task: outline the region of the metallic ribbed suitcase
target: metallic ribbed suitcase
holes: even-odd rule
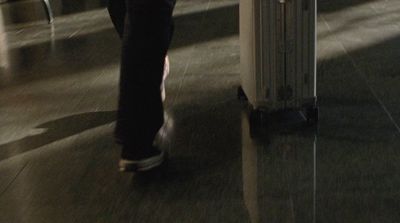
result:
[[[240,33],[241,55],[241,78],[242,82],[241,91],[255,110],[261,110],[269,112],[290,109],[296,109],[308,111],[312,115],[318,114],[316,103],[316,0],[240,0]]]

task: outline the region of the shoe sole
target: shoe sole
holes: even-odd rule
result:
[[[120,160],[119,167],[119,171],[122,172],[142,172],[150,170],[161,165],[165,160],[166,155],[164,151],[162,151],[160,155],[148,158],[143,160],[137,161],[124,160]]]

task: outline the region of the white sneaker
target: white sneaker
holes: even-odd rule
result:
[[[136,160],[122,159],[119,162],[119,171],[122,172],[140,172],[147,171],[159,166],[164,162],[166,155],[167,154],[163,151],[157,150],[155,153],[148,157]]]

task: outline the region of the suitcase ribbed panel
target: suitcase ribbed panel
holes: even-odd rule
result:
[[[270,110],[278,110],[288,108],[298,108],[315,103],[316,97],[316,58],[315,47],[316,43],[315,30],[316,25],[315,21],[316,17],[316,0],[241,0],[240,5],[240,15],[241,67],[242,87],[254,108],[258,108]]]
[[[240,32],[242,33],[240,36],[241,63],[241,77],[242,87],[246,94],[250,102],[254,103],[257,99],[256,82],[257,73],[256,58],[256,52],[255,31],[256,33],[255,24],[255,6],[254,8],[255,1],[251,0],[244,0],[240,2]]]

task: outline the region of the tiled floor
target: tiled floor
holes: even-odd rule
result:
[[[119,149],[112,140],[117,94],[119,43],[105,9],[97,6],[103,4],[70,5],[63,11],[60,7],[71,2],[59,0],[56,22],[52,26],[41,20],[28,24],[0,25],[0,223],[93,222],[174,222],[256,222],[387,223],[400,223],[400,0],[319,0],[318,35],[318,92],[320,108],[320,120],[317,131],[305,130],[288,133],[269,132],[257,138],[251,137],[244,103],[236,100],[236,89],[239,83],[238,0],[179,0],[176,9],[176,32],[170,54],[172,72],[167,82],[167,99],[165,103],[167,121],[161,144],[170,154],[170,161],[165,171],[142,175],[121,174],[117,172]]]

